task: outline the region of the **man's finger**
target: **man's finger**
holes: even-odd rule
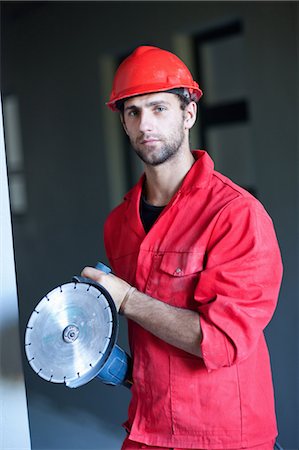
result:
[[[85,277],[90,278],[96,281],[98,279],[103,275],[107,275],[102,271],[98,269],[96,269],[92,267],[86,267],[82,270],[81,275],[81,276]]]

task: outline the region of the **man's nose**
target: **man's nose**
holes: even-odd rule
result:
[[[152,131],[153,127],[153,121],[151,115],[148,111],[143,111],[140,113],[139,130],[144,133],[151,131]]]

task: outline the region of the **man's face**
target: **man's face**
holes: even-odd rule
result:
[[[126,100],[124,105],[123,122],[125,130],[129,137],[132,146],[138,155],[146,165],[157,166],[174,157],[188,140],[188,133],[184,128],[185,112],[181,110],[179,98],[176,95],[162,92],[133,97]]]

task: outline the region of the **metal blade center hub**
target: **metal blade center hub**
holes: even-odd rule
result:
[[[75,325],[68,325],[63,331],[63,340],[67,343],[72,343],[78,338],[79,334],[79,328]]]

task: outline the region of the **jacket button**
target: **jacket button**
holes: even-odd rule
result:
[[[175,271],[176,274],[178,274],[182,273],[182,269],[178,267]]]

